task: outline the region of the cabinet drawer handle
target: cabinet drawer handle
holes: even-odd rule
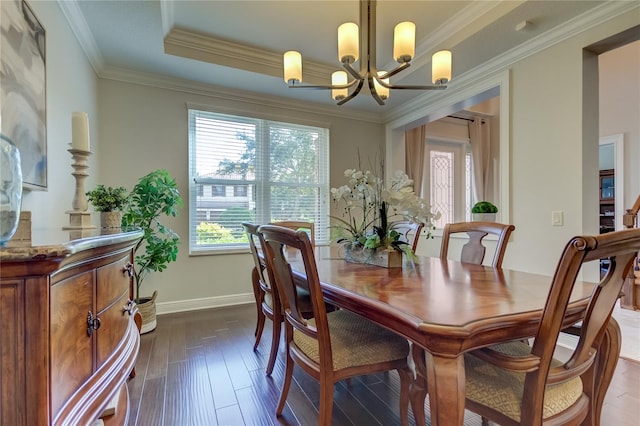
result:
[[[94,330],[98,330],[99,329],[101,325],[101,321],[98,317],[94,317],[92,312],[88,310],[87,321],[87,332],[88,336],[91,336]]]
[[[129,300],[126,305],[122,307],[122,313],[128,313],[129,315],[133,315],[133,312],[136,305],[135,304],[132,300]]]
[[[131,262],[127,262],[124,267],[123,269],[123,273],[128,275],[130,278],[134,276],[133,265]]]

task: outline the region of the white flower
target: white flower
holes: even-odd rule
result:
[[[413,181],[402,171],[395,172],[388,188],[384,188],[383,179],[368,170],[364,172],[357,169],[346,169],[344,175],[348,180],[348,184],[330,190],[335,203],[344,203],[343,218],[333,217],[339,224],[332,227],[344,233],[338,241],[361,245],[371,248],[380,247],[401,249],[398,240],[389,233],[393,221],[402,219],[425,223],[428,237],[433,226],[432,221],[440,217],[439,213],[432,212],[427,202],[416,195],[413,189]],[[385,221],[381,221],[381,214],[386,214]],[[386,229],[381,228],[386,225]]]

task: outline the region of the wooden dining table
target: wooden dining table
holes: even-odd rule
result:
[[[451,426],[463,424],[465,401],[465,381],[464,354],[469,351],[497,343],[532,337],[536,334],[552,279],[548,276],[421,256],[414,262],[405,262],[402,268],[388,268],[344,261],[337,247],[317,247],[314,253],[325,301],[359,314],[378,324],[403,336],[423,350],[414,350],[415,361],[418,376],[427,377],[428,390],[412,389],[412,393],[429,393],[431,425]],[[604,394],[612,376],[619,351],[620,333],[614,319],[607,331],[597,368],[601,383],[594,407],[598,420]],[[573,325],[582,318],[594,283],[576,282],[564,321],[565,326]],[[299,259],[289,258],[293,271],[303,280],[305,271]],[[424,413],[416,413],[417,424],[424,424]]]

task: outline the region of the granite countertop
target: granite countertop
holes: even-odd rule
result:
[[[95,229],[73,230],[49,229],[33,230],[31,241],[9,241],[4,245],[0,247],[0,262],[11,262],[59,257],[64,257],[85,250],[101,246],[140,239],[143,235],[143,231],[139,228],[99,228]]]

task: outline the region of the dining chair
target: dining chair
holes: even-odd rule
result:
[[[249,223],[241,223],[247,235],[254,264],[252,271],[252,283],[257,310],[257,322],[256,329],[254,334],[256,338],[253,349],[256,350],[260,342],[266,319],[267,317],[273,322],[272,340],[270,354],[266,370],[266,375],[270,376],[274,367],[278,350],[281,332],[281,324],[283,321],[282,309],[278,295],[274,294],[274,290],[265,276],[265,266],[264,259],[257,247],[261,247],[258,234],[258,225]]]
[[[447,259],[449,254],[449,247],[451,235],[467,233],[468,239],[460,251],[460,261],[465,263],[482,264],[487,250],[482,240],[489,234],[497,236],[496,246],[491,266],[500,269],[502,264],[510,234],[515,230],[516,226],[492,222],[473,221],[471,222],[447,223],[443,229],[440,259]],[[417,425],[422,426],[427,424],[423,407],[426,396],[427,380],[424,374],[426,370],[424,349],[416,345],[412,345],[412,357],[416,365],[416,371],[415,386],[413,386],[410,398]]]
[[[470,239],[462,248],[459,261],[467,263],[481,264],[484,260],[486,251],[486,247],[483,243],[483,238],[490,234],[497,236],[496,248],[491,266],[501,268],[503,260],[510,234],[516,229],[513,225],[504,224],[492,222],[461,222],[446,224],[443,231],[440,257],[444,259],[448,258],[450,241],[451,235],[466,233]]]
[[[318,425],[331,425],[333,403],[334,383],[355,376],[397,369],[400,379],[400,418],[402,426],[408,424],[408,396],[412,373],[407,361],[409,346],[406,339],[379,326],[345,309],[327,312],[319,279],[313,250],[307,233],[270,225],[259,227],[269,277],[277,289],[283,302],[285,315],[286,360],[284,381],[276,413],[277,417],[281,415],[286,401],[292,378],[294,363],[318,381],[320,386],[319,416]],[[303,317],[298,301],[296,280],[287,256],[290,249],[296,249],[296,258],[302,262],[315,316],[308,320]]]
[[[402,221],[398,221],[391,224],[391,229],[396,230],[401,236],[401,240],[407,243],[411,246],[413,253],[416,253],[417,245],[418,247],[419,238],[424,227],[424,223],[420,222]]]
[[[266,318],[271,319],[273,327],[271,347],[266,369],[266,375],[271,376],[274,367],[278,351],[281,334],[282,323],[284,319],[282,307],[279,296],[269,281],[268,276],[265,272],[265,264],[258,232],[258,225],[244,222],[242,225],[247,235],[254,264],[252,271],[252,284],[257,310],[257,322],[254,334],[256,338],[253,349],[257,350],[265,326]],[[304,315],[309,317],[313,315],[308,294],[299,294],[301,309]]]
[[[314,222],[298,220],[285,220],[281,221],[274,221],[269,224],[283,227],[297,231],[298,230],[304,230],[308,232],[312,246],[313,248],[315,245],[315,229]]]
[[[502,425],[598,425],[600,412],[596,412],[594,401],[603,390],[596,387],[596,379],[602,373],[598,371],[598,351],[626,276],[635,256],[640,249],[640,228],[598,235],[573,237],[565,246],[554,275],[538,330],[532,345],[521,342],[511,342],[477,350],[465,355],[466,397],[466,408]],[[577,345],[565,362],[553,358],[563,320],[575,282],[584,264],[588,262],[598,262],[603,258],[609,258],[612,265],[592,292],[585,314],[577,331],[579,336]]]

